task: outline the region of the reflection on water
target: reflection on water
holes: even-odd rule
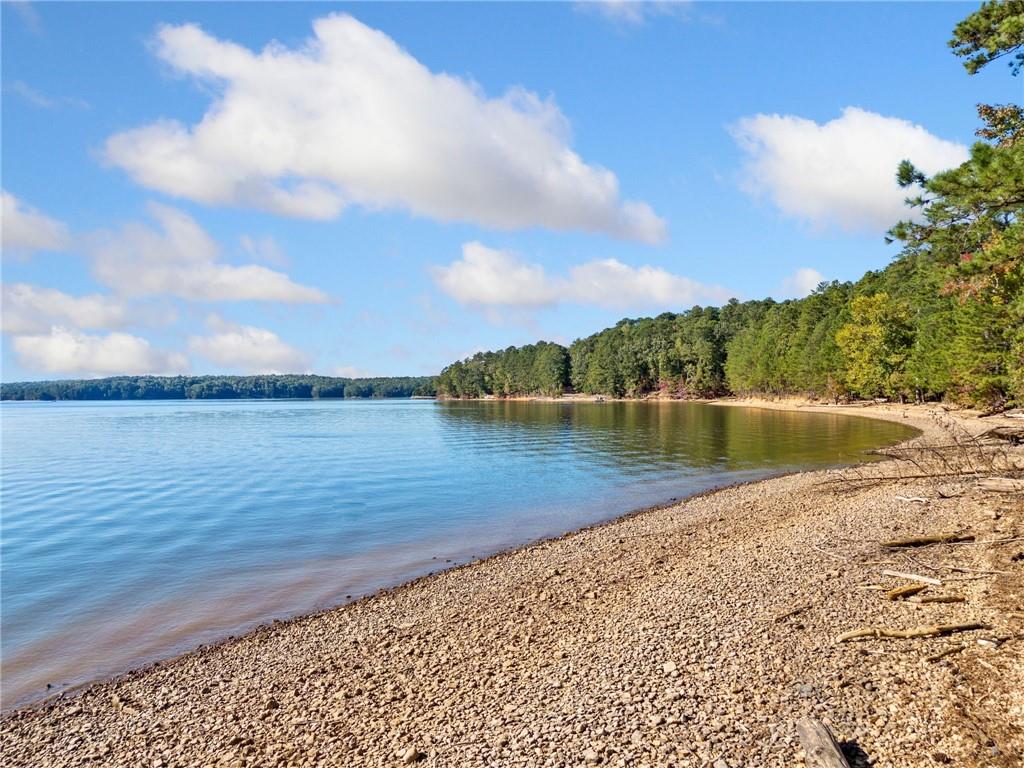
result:
[[[325,607],[446,565],[615,516],[625,511],[720,485],[798,468],[835,465],[863,459],[866,450],[901,440],[911,432],[899,425],[845,417],[675,403],[383,402],[211,401],[103,403],[3,403],[2,417],[2,668],[4,708],[34,700],[62,687],[127,669],[268,620]]]
[[[456,427],[450,437],[462,449],[488,451],[497,440],[506,451],[554,454],[568,447],[588,460],[632,474],[661,473],[667,466],[731,470],[771,466],[820,466],[863,460],[865,452],[911,433],[898,425],[839,415],[714,406],[701,403],[663,402],[555,403],[529,401],[447,402],[437,404],[442,420]]]

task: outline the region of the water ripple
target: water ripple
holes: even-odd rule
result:
[[[865,450],[900,440],[908,432],[897,425],[851,418],[678,404],[441,403],[417,401],[359,402],[211,401],[107,403],[4,403],[0,408],[2,621],[3,707],[42,697],[49,682],[59,688],[137,665],[273,618],[311,610],[435,569],[439,562],[488,553],[712,486],[801,467],[833,465],[860,459]]]

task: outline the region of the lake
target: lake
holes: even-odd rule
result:
[[[852,417],[680,403],[453,402],[449,401],[205,401],[2,403],[2,480],[2,706],[9,708],[246,630],[260,623],[331,606],[451,565],[717,486],[807,468],[835,466],[863,460],[868,450],[900,441],[914,432],[903,425]]]

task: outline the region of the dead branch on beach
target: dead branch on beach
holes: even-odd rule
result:
[[[909,598],[909,602],[921,604],[937,604],[960,603],[966,602],[966,597],[955,595],[923,595]]]
[[[891,601],[895,601],[912,596],[928,588],[928,584],[917,583],[902,586],[889,590],[886,594],[886,598]]]
[[[936,662],[948,656],[962,651],[966,649],[966,646],[962,644],[958,644],[926,658],[926,662]]]
[[[978,485],[979,489],[989,492],[1006,493],[1024,493],[1024,479],[1019,479],[1003,477],[987,477],[979,480]]]
[[[984,481],[992,476],[1020,469],[1011,459],[1008,446],[1013,444],[998,427],[978,435],[973,434],[944,412],[934,412],[932,417],[945,436],[933,441],[919,440],[910,444],[877,450],[870,453],[891,458],[896,471],[880,474],[874,465],[868,464],[847,468],[824,480],[823,484],[854,490],[892,482],[911,480],[943,478],[976,478]],[[1013,482],[1000,484],[1010,492],[1024,489],[1024,480],[1004,478]],[[902,501],[926,502],[919,497],[903,497]],[[1010,429],[1015,437],[1018,428]]]
[[[881,575],[924,583],[933,586],[941,586],[942,582],[940,579],[917,574],[888,570],[883,570]]]
[[[904,639],[936,637],[962,632],[984,629],[989,629],[988,625],[977,622],[970,623],[922,626],[906,630],[891,629],[882,627],[863,627],[848,631],[838,636],[834,642],[838,643],[847,642],[852,640],[870,638],[883,638]]]
[[[822,721],[808,717],[799,720],[796,725],[799,740],[803,749],[807,768],[851,768],[842,751],[839,744],[828,727]]]
[[[976,537],[972,534],[948,533],[941,533],[939,534],[934,534],[880,542],[882,547],[889,548],[919,547],[933,544],[975,541]]]

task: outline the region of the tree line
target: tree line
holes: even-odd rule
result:
[[[355,378],[308,375],[279,375],[209,376],[123,376],[98,379],[9,383],[0,386],[0,400],[151,400],[174,399],[266,399],[388,398],[419,396],[434,396],[433,377],[397,377]]]
[[[989,408],[1024,405],[1024,111],[1016,104],[978,105],[980,127],[966,163],[928,178],[908,159],[893,170],[901,187],[920,191],[906,201],[916,215],[891,227],[887,240],[903,244],[901,252],[886,269],[869,272],[856,282],[823,283],[806,298],[789,301],[731,301],[723,307],[695,307],[683,313],[666,313],[654,318],[630,319],[564,347],[546,342],[477,355],[446,367],[435,381],[439,396],[465,397],[554,394],[571,391],[637,398],[656,392],[682,397],[710,397],[728,394],[799,394],[819,398],[885,398],[916,401],[945,400]],[[1024,1],[987,2],[956,27],[950,46],[971,75],[998,59],[1007,60],[1014,77],[1024,64]]]
[[[444,397],[473,398],[491,395],[504,397],[522,395],[541,395],[556,396],[562,394],[569,386],[570,364],[568,350],[559,344],[543,341],[532,345],[512,347],[496,352],[481,352],[446,367],[435,380],[435,390]]]

